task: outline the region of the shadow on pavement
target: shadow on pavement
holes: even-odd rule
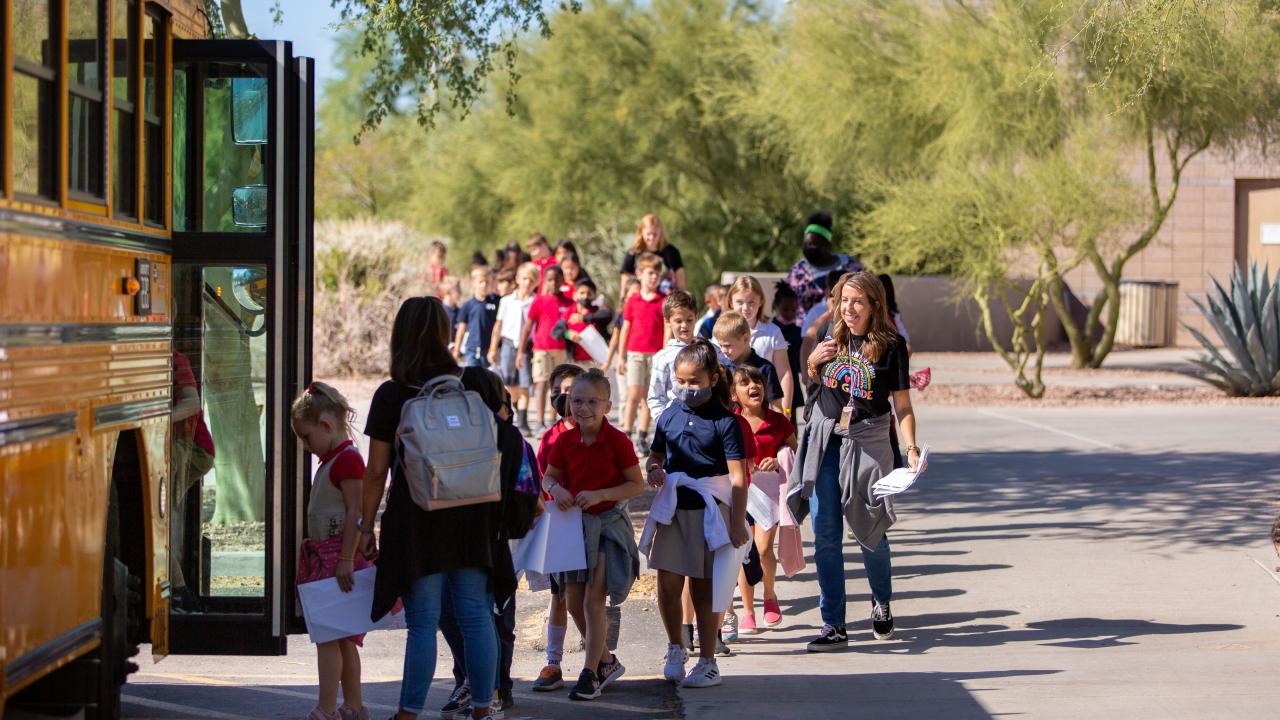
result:
[[[722,686],[703,690],[683,690],[684,717],[690,720],[712,720],[720,718],[844,718],[848,717],[943,718],[950,720],[981,720],[993,717],[964,684],[998,678],[1043,676],[1057,674],[1059,670],[1032,670],[1028,669],[979,672],[923,672],[824,674],[808,676],[805,682],[778,683],[776,676],[737,675],[727,672]]]
[[[891,532],[893,544],[916,547],[944,543],[1020,539],[1033,530],[1037,539],[1125,537],[1162,549],[1182,544],[1228,546],[1264,538],[1273,514],[1269,505],[1280,477],[1272,455],[1227,452],[1147,454],[1112,452],[1037,451],[1025,452],[940,453],[931,458],[930,471],[919,493],[904,497],[900,506],[907,512],[988,515],[1086,511],[1108,514],[1109,520],[1097,522],[1057,522],[962,526],[950,529]],[[1240,520],[1252,517],[1258,518],[1256,524]]]

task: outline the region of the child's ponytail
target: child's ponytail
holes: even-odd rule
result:
[[[317,423],[322,416],[328,414],[338,421],[343,433],[350,439],[355,433],[353,425],[356,415],[355,411],[344,396],[334,387],[324,382],[316,381],[309,385],[294,402],[291,408],[291,419],[311,423]]]

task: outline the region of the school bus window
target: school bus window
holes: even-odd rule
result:
[[[13,45],[12,108],[12,159],[13,187],[17,193],[53,199],[55,195],[55,171],[57,156],[54,131],[57,126],[55,93],[57,80],[58,44],[53,41],[53,8],[50,0],[13,0],[11,16]]]
[[[206,232],[262,233],[268,222],[268,164],[270,155],[267,140],[258,130],[267,128],[267,70],[264,64],[212,62],[202,66],[198,88],[194,82],[189,92],[200,95],[193,107],[199,108],[201,134],[192,141],[201,143],[200,159],[201,163],[195,183],[198,190],[190,202],[202,202],[199,229]]]
[[[135,0],[113,0],[113,103],[114,107],[112,123],[112,203],[116,217],[137,218],[136,181],[137,150],[135,114],[138,79],[135,62],[137,57],[136,4]]]
[[[68,21],[69,157],[68,187],[72,193],[97,198],[104,197],[104,179],[103,175],[104,153],[103,135],[104,111],[103,60],[102,23],[97,0],[69,0],[67,5]]]
[[[191,137],[190,126],[191,115],[189,111],[191,70],[187,64],[175,64],[173,75],[172,159],[173,163],[172,198],[172,228],[176,233],[193,230],[190,184],[193,180],[190,170]]]
[[[148,12],[145,20],[143,49],[144,67],[143,101],[144,137],[143,205],[146,221],[151,224],[164,226],[164,117],[164,73],[159,71],[163,68],[165,41],[165,19]]]

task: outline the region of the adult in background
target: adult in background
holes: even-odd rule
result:
[[[502,383],[493,372],[475,367],[460,369],[448,349],[449,321],[441,302],[432,296],[406,299],[397,313],[391,335],[390,378],[379,387],[371,401],[365,433],[370,439],[369,460],[364,478],[361,523],[361,553],[376,560],[378,570],[371,613],[375,620],[389,613],[397,599],[403,599],[408,633],[397,719],[412,720],[423,712],[436,661],[436,633],[445,594],[450,594],[453,614],[463,636],[475,718],[489,717],[498,663],[498,642],[491,610],[502,558],[494,547],[499,527],[499,503],[486,503],[426,512],[413,501],[402,469],[397,464],[382,520],[380,553],[374,540],[373,526],[395,450],[395,441],[403,404],[416,396],[425,383],[444,374],[459,375],[465,388],[478,392],[496,415],[502,408]]]
[[[833,242],[833,219],[831,213],[824,211],[811,213],[806,219],[803,234],[803,258],[792,267],[785,280],[799,298],[801,312],[805,312],[825,298],[824,282],[829,273],[843,274],[861,271],[863,267],[858,258],[835,252]]]
[[[649,213],[642,218],[637,228],[635,241],[623,258],[619,287],[624,289],[630,280],[636,277],[636,262],[638,257],[647,252],[657,255],[662,259],[665,272],[658,289],[664,295],[675,289],[686,290],[685,273],[681,253],[675,246],[669,243],[664,226],[656,214]]]
[[[860,272],[844,275],[833,290],[832,339],[820,342],[808,359],[808,375],[814,385],[809,422],[805,427],[796,461],[796,470],[788,480],[787,503],[798,521],[811,511],[815,537],[814,554],[820,590],[819,608],[824,624],[821,636],[808,644],[809,652],[838,650],[847,646],[843,527],[846,520],[861,546],[862,557],[873,597],[871,616],[874,638],[886,640],[895,634],[890,602],[892,593],[890,548],[886,532],[895,520],[892,498],[872,499],[871,486],[895,467],[890,442],[891,412],[896,410],[908,463],[914,469],[921,462],[910,395],[909,362],[905,340],[896,332],[889,316],[884,287],[872,273]]]

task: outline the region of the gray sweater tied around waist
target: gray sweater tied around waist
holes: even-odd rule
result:
[[[839,429],[836,420],[823,415],[819,406],[815,406],[800,442],[795,464],[795,470],[787,479],[786,502],[797,523],[802,523],[809,510],[809,501],[814,491],[828,443],[837,438],[841,441],[838,479],[843,514],[856,539],[865,547],[875,548],[896,520],[892,498],[874,499],[871,494],[872,484],[893,469],[893,455],[890,443],[891,413],[851,424],[847,431]]]

